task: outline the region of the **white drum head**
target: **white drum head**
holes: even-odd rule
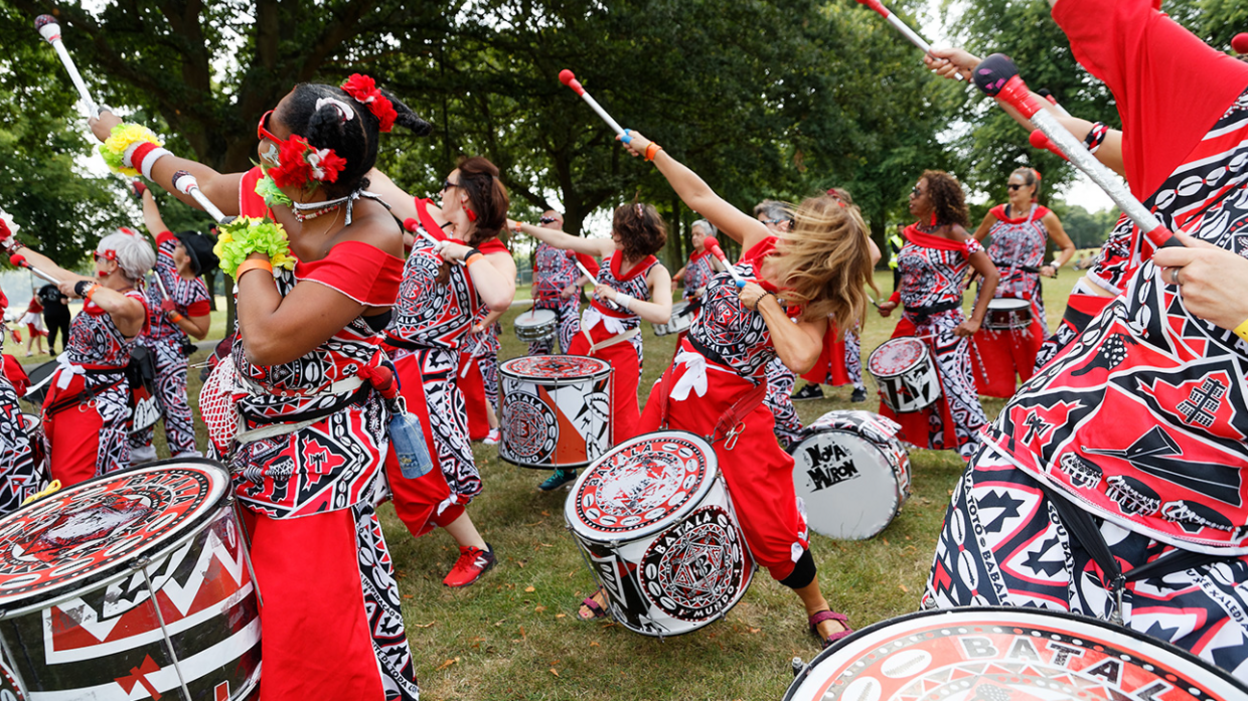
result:
[[[921,363],[928,353],[926,345],[918,339],[913,337],[898,337],[883,344],[870,354],[868,361],[868,371],[875,377],[890,377],[898,375]]]
[[[792,447],[790,451],[795,461],[793,476],[796,494],[805,501],[808,524],[813,531],[829,537],[844,540],[861,540],[870,538],[882,531],[892,520],[900,507],[902,496],[892,465],[881,448],[874,443],[853,432],[839,429],[827,429],[813,434]]]
[[[1008,311],[1012,311],[1029,308],[1031,303],[1027,300],[1016,298],[995,298],[989,301],[988,310]]]
[[[516,328],[533,328],[554,325],[557,321],[557,317],[554,311],[546,309],[532,309],[532,310],[520,313],[514,320],[514,324]]]

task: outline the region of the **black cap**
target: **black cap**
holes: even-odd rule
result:
[[[183,246],[191,262],[192,271],[197,275],[202,275],[213,272],[219,265],[219,260],[213,252],[214,242],[208,237],[193,231],[186,231],[175,234]]]

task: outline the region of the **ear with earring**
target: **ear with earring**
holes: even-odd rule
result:
[[[465,206],[464,210],[467,217],[470,222],[475,222],[477,219],[477,215],[474,211],[470,209]]]

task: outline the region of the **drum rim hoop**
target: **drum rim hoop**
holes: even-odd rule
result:
[[[564,505],[564,519],[570,531],[588,542],[607,544],[615,542],[635,542],[666,530],[674,523],[702,504],[705,497],[719,480],[724,479],[718,467],[718,457],[713,447],[704,437],[692,432],[679,429],[664,429],[641,434],[616,445],[586,467],[577,478]],[[708,467],[707,478],[681,507],[646,527],[632,531],[598,534],[587,534],[577,529],[576,506],[579,501],[577,497],[583,484],[599,465],[616,452],[656,434],[679,435],[703,446],[708,457]],[[732,501],[725,482],[723,486],[725,495]]]
[[[916,336],[900,336],[889,339],[876,348],[869,354],[865,365],[866,369],[873,377],[880,378],[889,378],[898,377],[910,371],[924,358],[931,358],[931,353],[926,343],[925,343]],[[923,353],[916,363],[899,372],[891,374],[878,373],[872,370],[871,365],[872,358],[892,341],[903,339],[914,339],[922,348]]]
[[[504,377],[514,380],[544,386],[558,386],[566,384],[574,384],[586,380],[593,380],[612,375],[614,369],[607,361],[590,356],[567,354],[552,354],[539,356],[521,356],[500,361],[498,365],[498,372]],[[572,375],[556,378],[539,378],[527,375],[521,375],[506,366],[511,363],[532,358],[549,358],[552,357],[567,357],[590,360],[600,363],[604,366],[590,374]],[[500,393],[500,404],[503,398]]]
[[[1145,643],[1181,659],[1195,668],[1212,673],[1228,686],[1248,694],[1248,686],[1224,670],[1182,648],[1123,626],[1114,625],[1096,618],[1073,614],[1068,612],[1007,606],[975,606],[913,612],[874,623],[859,629],[832,644],[813,658],[793,680],[781,701],[792,701],[801,684],[809,678],[810,673],[816,666],[844,648],[878,632],[901,623],[920,618],[975,615],[988,620],[993,613],[1032,616],[1038,620],[1044,618],[1056,618],[1117,632],[1138,642]],[[949,626],[963,625],[955,620]]]
[[[223,474],[223,490],[206,505],[200,515],[184,522],[178,532],[154,543],[138,548],[113,562],[111,567],[100,569],[80,579],[72,579],[34,593],[28,593],[11,599],[0,592],[0,620],[7,620],[34,610],[42,609],[76,596],[82,592],[94,590],[102,583],[117,577],[133,577],[132,564],[140,559],[156,560],[172,552],[200,533],[205,525],[216,520],[221,512],[227,512],[232,508],[233,500],[232,480],[228,471],[217,462],[204,458],[187,457],[162,460],[126,470],[91,478],[63,490],[68,491],[105,480],[166,467],[183,466],[189,463],[214,469]],[[0,518],[1,525],[13,513]]]

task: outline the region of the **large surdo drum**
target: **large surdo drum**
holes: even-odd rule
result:
[[[1090,618],[1034,609],[986,607],[916,613],[885,621],[860,630],[821,653],[796,677],[783,699],[787,701],[1106,701],[1110,700],[1227,701],[1248,699],[1248,688],[1224,672],[1178,648],[1132,630]]]
[[[142,698],[229,700],[246,698],[258,684],[260,672],[260,625],[257,600],[244,538],[234,511],[229,475],[213,462],[193,459],[165,461],[89,480],[54,494],[0,519],[0,661],[3,665],[0,699],[85,699],[115,701]]]
[[[700,437],[683,431],[663,431],[639,436],[621,444],[582,473],[565,503],[565,519],[593,574],[609,598],[608,611],[617,622],[636,633],[661,637],[691,632],[718,620],[742,598],[752,579],[754,566],[710,445]]]
[[[883,402],[896,413],[918,412],[936,402],[941,395],[941,387],[934,363],[926,344],[916,337],[897,337],[876,348],[868,357],[867,370],[876,378]]]
[[[552,340],[555,336],[557,329],[557,315],[553,310],[535,308],[520,314],[515,318],[513,326],[517,337],[520,341],[527,343],[534,343]]]
[[[859,540],[871,538],[889,525],[910,493],[910,464],[907,452],[896,438],[899,426],[894,422],[871,411],[830,411],[804,429],[801,438],[789,449],[795,461],[793,476],[797,496],[803,499],[810,528],[818,533],[836,539]]]
[[[603,360],[584,356],[548,355],[515,358],[502,362],[499,367],[501,378],[499,456],[519,466],[535,468],[568,468],[584,466],[604,455],[611,446],[611,365]]]
[[[996,330],[1011,330],[1026,329],[1032,325],[1032,306],[1030,301],[1017,298],[995,298],[989,301],[983,325],[983,329]]]

